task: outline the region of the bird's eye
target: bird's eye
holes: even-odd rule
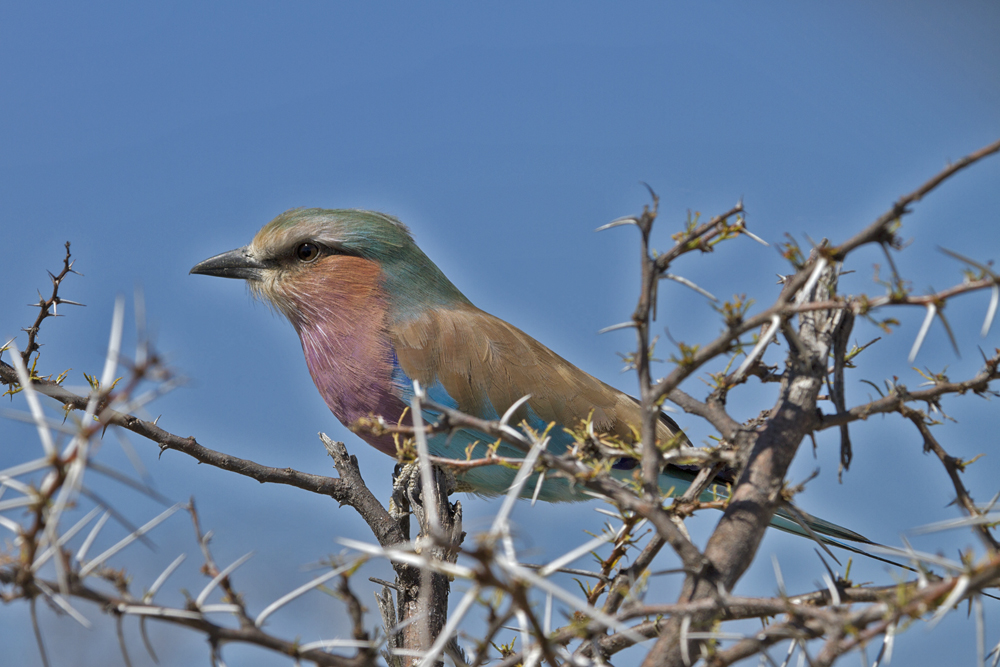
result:
[[[311,262],[317,259],[320,254],[320,248],[315,243],[306,242],[299,245],[295,250],[295,255],[301,262]]]

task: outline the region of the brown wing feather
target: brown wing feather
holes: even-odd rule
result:
[[[479,416],[491,416],[494,411],[501,414],[522,396],[531,394],[530,407],[541,419],[574,427],[593,410],[594,427],[601,433],[611,433],[627,440],[632,440],[631,427],[638,427],[640,412],[634,399],[581,370],[515,327],[471,305],[460,308],[433,310],[395,327],[392,332],[398,360],[405,374],[427,386],[440,382],[462,411]],[[660,437],[666,439],[678,430],[674,422],[661,420]],[[527,413],[514,416],[516,423]]]

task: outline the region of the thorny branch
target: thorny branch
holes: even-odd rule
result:
[[[22,589],[14,594],[4,594],[4,602],[10,602],[18,597],[35,598],[71,597],[90,602],[116,616],[134,616],[142,622],[148,618],[189,628],[203,634],[213,647],[228,643],[242,643],[268,649],[319,665],[334,667],[360,667],[373,664],[374,646],[365,633],[363,625],[354,624],[356,635],[362,635],[361,643],[367,645],[354,657],[340,656],[324,651],[322,647],[311,647],[294,640],[280,638],[257,627],[239,604],[232,603],[240,597],[226,584],[225,607],[242,619],[238,627],[234,628],[211,621],[207,615],[221,610],[210,605],[195,605],[193,599],[184,609],[154,604],[150,594],[137,597],[129,592],[126,579],[120,572],[104,567],[96,577],[114,585],[116,592],[112,593],[85,584],[82,577],[72,576],[66,589],[60,589],[59,582],[36,577],[29,583],[21,583]],[[7,586],[18,583],[18,572],[8,564],[0,569],[0,584]],[[210,576],[219,574],[205,541],[202,546],[207,559],[203,570]]]
[[[109,558],[173,513],[177,507],[171,508],[96,557],[88,558],[88,547],[101,529],[111,509],[94,526],[81,548],[74,554],[67,549],[66,542],[89,523],[100,512],[96,508],[70,529],[58,535],[60,497],[65,491],[72,495],[85,492],[82,472],[76,472],[84,455],[73,455],[87,449],[86,441],[101,431],[83,425],[60,455],[45,462],[55,474],[46,476],[49,483],[35,490],[19,485],[9,475],[19,474],[11,469],[0,475],[4,487],[24,492],[32,509],[33,521],[26,527],[4,518],[3,527],[16,531],[21,548],[16,555],[0,554],[0,584],[4,603],[24,598],[32,603],[40,597],[85,625],[87,619],[69,602],[73,598],[93,603],[119,620],[124,617],[138,617],[146,648],[153,653],[145,632],[145,620],[150,618],[192,629],[204,635],[215,652],[224,643],[243,643],[273,650],[298,659],[333,667],[359,667],[373,664],[375,645],[367,638],[363,626],[354,623],[357,654],[350,658],[330,653],[326,644],[303,644],[293,639],[283,639],[260,628],[264,618],[285,603],[277,603],[255,620],[249,616],[241,596],[233,586],[232,573],[246,558],[224,568],[218,567],[211,553],[208,535],[201,530],[193,504],[188,506],[204,561],[202,571],[211,581],[195,599],[189,598],[184,608],[157,604],[154,600],[157,591],[184,558],[178,558],[145,593],[136,596],[130,592],[131,579],[124,570],[114,569],[105,564]],[[238,620],[238,627],[229,627],[210,620],[209,614],[230,613]],[[57,580],[42,578],[39,569],[48,562],[56,564]],[[217,586],[223,592],[223,604],[211,604],[208,597]],[[296,593],[301,595],[314,586],[310,584]],[[130,663],[122,642],[123,658],[126,664]],[[40,654],[46,662],[44,647],[40,645]],[[342,567],[332,571],[334,575],[347,569]],[[127,397],[119,394],[115,399],[124,401]],[[43,639],[35,624],[38,641]],[[329,576],[313,580],[319,584]]]
[[[1000,151],[1000,139],[947,167],[916,190],[898,200],[891,209],[882,215],[861,232],[837,247],[821,246],[816,254],[792,275],[785,278],[783,290],[774,305],[749,319],[732,320],[727,331],[709,343],[700,347],[690,358],[656,383],[652,399],[661,400],[684,380],[710,360],[727,353],[742,334],[759,329],[774,317],[787,318],[799,311],[792,301],[813,273],[818,263],[830,261],[841,262],[854,250],[864,245],[875,243],[891,246],[897,244],[893,224],[909,211],[907,206],[921,199],[950,176],[984,158]],[[672,258],[701,247],[691,235],[708,232],[699,228],[676,244],[676,250],[663,256]],[[643,277],[643,296],[640,300],[640,307],[648,302],[655,282]],[[972,288],[963,287],[961,293],[998,284],[996,278],[984,281]],[[806,305],[803,310],[842,307],[824,303]],[[742,212],[742,206],[738,206],[725,215]],[[657,262],[657,268],[664,271],[669,267]],[[884,305],[894,302],[891,298],[879,304]],[[640,340],[639,353],[645,348],[642,344]],[[725,223],[720,220],[717,225]]]
[[[887,295],[847,297],[836,294],[836,272],[854,250],[868,244],[899,250],[897,229],[908,208],[953,174],[1000,149],[998,141],[952,165],[897,202],[869,226],[840,245],[820,242],[805,259],[791,243],[784,251],[795,267],[773,305],[751,314],[738,302],[723,307],[724,333],[702,346],[683,346],[671,372],[659,379],[652,378],[652,332],[659,280],[668,278],[705,292],[669,270],[677,258],[744,235],[757,240],[746,228],[742,203],[704,223],[691,218],[668,251],[656,255],[649,244],[659,198],[641,214],[610,223],[639,227],[642,268],[640,298],[629,324],[637,333],[636,365],[643,413],[639,476],[633,486],[614,479],[584,446],[561,457],[542,450],[539,433],[469,416],[425,399],[425,406],[443,415],[428,431],[468,428],[513,444],[526,454],[523,459],[491,455],[479,460],[428,459],[444,471],[491,465],[522,467],[521,486],[530,472],[565,478],[614,505],[614,522],[591,541],[544,565],[521,564],[511,539],[509,512],[522,487],[515,485],[505,498],[490,532],[466,546],[462,542],[460,505],[449,503],[448,475],[436,472],[433,485],[400,481],[388,510],[368,491],[354,457],[340,444],[321,436],[340,477],[335,478],[270,467],[215,451],[131,415],[135,389],[143,380],[167,380],[157,357],[144,350],[123,389],[103,380],[85,397],[36,375],[37,353],[29,371],[33,390],[87,415],[74,432],[82,442],[1,477],[3,487],[24,492],[31,521],[23,526],[0,515],[4,527],[17,529],[22,549],[0,563],[4,600],[42,598],[73,615],[72,598],[94,602],[118,617],[138,616],[186,626],[208,638],[215,657],[224,642],[247,642],[321,665],[372,665],[380,645],[366,632],[360,603],[349,587],[348,564],[336,565],[323,577],[341,576],[338,591],[352,625],[351,638],[304,645],[272,636],[260,628],[266,613],[251,618],[233,581],[234,565],[218,568],[190,506],[210,585],[183,610],[152,603],[160,581],[142,598],[130,595],[126,575],[64,548],[75,530],[57,534],[62,488],[78,493],[89,462],[84,443],[115,425],[207,464],[261,481],[291,485],[351,505],[368,521],[378,545],[350,544],[365,555],[388,558],[396,569],[396,609],[386,588],[379,598],[388,636],[384,658],[392,665],[449,658],[457,664],[484,665],[502,628],[515,623],[523,645],[500,645],[501,664],[596,664],[646,638],[657,640],[646,656],[647,665],[728,665],[790,639],[811,665],[825,665],[917,618],[941,617],[963,600],[977,601],[985,589],[1000,584],[1000,558],[993,528],[1000,516],[974,502],[960,475],[970,463],[950,456],[932,432],[933,422],[918,404],[935,411],[946,396],[995,394],[1000,351],[987,358],[976,376],[959,382],[935,375],[929,387],[912,392],[895,381],[881,398],[848,408],[839,387],[850,350],[833,339],[839,321],[906,304],[927,308],[932,320],[954,296],[1000,286],[1000,277],[984,265],[945,251],[980,272],[943,291],[920,295],[908,294],[894,268]],[[830,573],[827,588],[803,595],[748,599],[730,593],[751,560],[774,509],[790,499],[784,475],[802,439],[828,427],[846,428],[870,415],[896,412],[910,421],[945,468],[970,527],[979,535],[987,553],[977,563],[970,553],[959,563],[905,549],[892,553],[920,569],[917,579],[887,586],[857,586]],[[695,448],[682,441],[666,449],[655,438],[655,424],[665,399],[710,422],[722,438],[717,447]],[[751,377],[782,383],[777,404],[760,418],[742,425],[726,412],[726,395]],[[675,603],[645,602],[641,593],[654,561],[667,544],[678,556],[685,581]],[[745,351],[753,348],[739,368],[710,375],[712,390],[702,401],[679,388],[681,383],[714,360]],[[689,491],[666,507],[657,480],[664,464],[687,464],[700,470]],[[726,510],[703,553],[688,538],[682,518],[705,506]],[[28,367],[41,322],[66,301],[57,293],[63,278],[73,270],[68,251],[50,298],[42,300],[19,365]],[[462,621],[477,605],[488,611],[487,626],[468,656],[456,644]],[[742,618],[763,618],[764,628],[725,647],[717,623]],[[575,612],[569,624],[555,629],[536,603],[541,593]],[[598,581],[581,597],[548,579],[561,570]],[[595,573],[565,566],[604,542],[612,546]],[[784,368],[766,367],[761,360],[766,347],[779,335],[788,343]],[[732,485],[726,497],[708,502],[701,495],[724,469]],[[18,369],[0,360],[0,380],[15,392],[24,389]],[[39,471],[51,471],[46,485],[33,490],[13,478]],[[449,580],[470,587],[447,619]],[[205,613],[223,608],[237,620],[237,629],[210,622]],[[406,437],[422,437],[410,427],[382,423],[374,415],[373,426]],[[830,387],[835,414],[818,410],[821,387]],[[409,541],[410,512],[421,521],[421,537]],[[207,605],[207,596],[216,585],[223,593],[222,605]],[[111,594],[86,583],[95,577],[113,586]],[[49,561],[56,578],[41,578],[38,568]],[[426,489],[437,488],[434,504],[421,506]],[[350,658],[329,652],[336,648],[356,648]],[[442,514],[429,517],[427,507],[437,507]]]
[[[729,507],[704,552],[718,578],[700,578],[689,573],[681,599],[705,597],[729,590],[745,569],[777,500],[776,493],[800,441],[820,425],[815,416],[815,400],[827,374],[826,360],[831,353],[829,338],[843,308],[854,306],[865,315],[872,306],[869,298],[851,305],[839,299],[821,308],[824,294],[835,294],[835,282],[822,278],[832,265],[842,262],[853,249],[869,243],[878,243],[885,248],[898,247],[894,225],[907,211],[907,205],[918,200],[955,172],[1000,149],[999,141],[950,166],[909,195],[902,197],[892,208],[861,233],[833,250],[823,242],[791,277],[786,277],[781,295],[772,307],[747,319],[739,311],[727,320],[728,330],[706,346],[687,348],[673,371],[654,385],[649,375],[650,323],[655,314],[656,284],[676,257],[696,249],[704,251],[710,247],[700,241],[725,228],[727,217],[742,214],[742,203],[705,225],[688,228],[671,251],[654,258],[649,251],[650,230],[657,214],[658,198],[653,193],[653,206],[631,220],[641,231],[641,294],[632,322],[637,332],[637,367],[644,414],[642,429],[643,449],[642,472],[646,496],[655,494],[660,461],[654,430],[660,402],[669,395],[677,395],[689,410],[710,418],[721,434],[748,458],[731,496]],[[729,352],[746,332],[770,325],[741,370],[758,358],[772,335],[781,330],[790,342],[782,394],[763,428],[755,434],[740,430],[718,402],[701,404],[687,396],[674,394],[680,383],[711,359]],[[645,665],[688,663],[689,647],[681,632],[688,622],[672,616],[654,649],[646,657]],[[905,303],[941,303],[953,295],[1000,285],[998,278],[991,274],[939,294],[921,298],[895,294],[877,305]],[[793,313],[799,313],[800,327],[797,334],[787,323]],[[959,483],[955,490],[966,497],[963,506],[975,508]],[[996,364],[987,372],[987,381],[996,377]],[[707,623],[713,616],[701,615],[695,625]],[[748,548],[747,552],[732,549],[739,544]],[[749,516],[741,505],[749,501]]]
[[[73,305],[84,305],[61,297],[58,292],[64,278],[70,273],[81,275],[72,268],[74,264],[71,260],[70,243],[66,242],[65,246],[66,252],[63,262],[63,266],[58,274],[49,273],[52,284],[52,292],[50,297],[46,300],[39,291],[39,300],[37,304],[39,311],[35,322],[29,327],[23,330],[28,334],[27,343],[21,354],[22,360],[26,367],[31,367],[30,361],[31,355],[38,351],[40,345],[36,340],[42,323],[46,318],[59,316],[57,311],[60,304]]]
[[[949,455],[934,436],[930,430],[927,416],[920,411],[905,407],[900,410],[901,414],[915,425],[924,440],[924,452],[933,452],[941,462],[949,476],[956,491],[957,500],[970,517],[977,518],[984,514],[974,503],[959,474],[968,463]],[[981,524],[974,524],[972,528],[991,552],[995,553],[1000,549],[1000,545],[991,533],[988,526]]]

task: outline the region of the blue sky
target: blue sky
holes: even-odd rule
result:
[[[240,284],[186,274],[197,261],[246,243],[260,226],[289,207],[369,207],[396,215],[409,225],[422,248],[477,305],[517,325],[587,371],[629,392],[636,386],[616,355],[634,346],[627,332],[597,337],[596,330],[629,317],[637,297],[636,233],[628,228],[594,234],[596,226],[642,209],[647,181],[663,198],[654,245],[665,248],[689,209],[712,216],[744,198],[750,229],[768,241],[847,238],[945,165],[1000,136],[1000,6],[993,2],[695,3],[386,3],[104,3],[94,5],[7,3],[0,11],[0,229],[3,233],[0,339],[7,340],[33,321],[36,288],[44,291],[68,239],[83,277],[67,281],[63,296],[88,304],[44,325],[41,367],[46,374],[72,368],[69,385],[100,369],[115,296],[141,286],[158,348],[189,382],[149,408],[167,430],[241,457],[317,473],[331,471],[315,432],[346,440],[373,488],[386,498],[391,463],[338,425],[313,388],[291,326],[248,298]],[[304,580],[299,568],[340,550],[334,536],[369,536],[353,512],[298,490],[262,486],[133,441],[161,493],[179,501],[195,495],[221,563],[258,549],[238,580],[257,609]],[[837,440],[824,434],[813,459],[807,442],[792,473],[796,482],[821,469],[798,502],[812,512],[894,545],[904,529],[957,515],[947,477],[907,426],[889,417],[855,427],[855,465],[840,486],[836,480]],[[896,260],[916,289],[941,288],[961,280],[958,265],[935,250],[941,245],[984,261],[1000,256],[1000,161],[996,157],[953,179],[914,208],[901,233],[913,242]],[[685,258],[675,269],[720,296],[746,292],[763,305],[776,296],[775,275],[788,269],[774,250],[740,239],[709,256]],[[944,405],[957,422],[940,428],[942,443],[956,456],[988,455],[965,475],[978,501],[997,493],[996,404],[966,397]],[[974,374],[979,352],[1000,346],[1000,326],[979,339],[986,296],[960,298],[948,311],[963,353],[957,358],[936,324],[917,363],[959,379]],[[519,508],[523,544],[541,559],[582,541],[599,521],[589,505]],[[790,590],[809,590],[822,574],[809,543],[772,534],[739,589],[749,595],[775,592],[769,553],[778,553]],[[871,390],[859,380],[921,382],[905,359],[923,313],[900,312],[901,330],[879,343],[848,382],[848,402],[861,402]],[[957,615],[931,633],[915,626],[896,645],[897,664],[928,665],[973,660],[972,625]],[[188,523],[176,516],[155,536],[159,549],[123,556],[141,589],[181,550],[192,555],[172,589],[200,587]],[[42,622],[57,664],[102,664],[116,642],[110,625],[88,634],[45,610]],[[664,287],[658,325],[689,344],[715,335],[721,324],[703,299],[679,286]],[[329,614],[340,607],[319,597],[303,600],[270,628],[311,638],[343,632]],[[0,469],[40,452],[32,429],[4,420],[0,422]],[[163,665],[203,660],[205,647],[193,634],[154,629]],[[24,606],[0,607],[0,620],[25,664],[38,664]],[[94,486],[140,524],[158,508],[103,479]],[[885,262],[877,252],[856,255],[844,289],[877,294],[871,264]],[[735,415],[746,419],[769,406],[774,391],[751,383],[732,399]],[[916,539],[921,547],[954,555],[972,539],[952,533]],[[464,499],[469,534],[483,527],[496,507],[488,501]],[[100,455],[110,464],[130,470],[116,439],[109,437]],[[273,656],[234,649],[229,664],[273,664]],[[889,580],[881,566],[863,564],[855,580]],[[705,540],[717,514],[694,520],[695,539]],[[679,419],[700,443],[711,431],[683,415]],[[149,665],[135,633],[129,636],[134,661]],[[651,592],[669,599],[676,581],[662,581]],[[879,333],[861,324],[854,335],[863,344]],[[987,606],[992,643],[1000,608]],[[385,566],[372,564],[370,576],[386,576]]]

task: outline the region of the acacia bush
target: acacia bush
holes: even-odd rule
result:
[[[205,447],[194,438],[170,433],[139,412],[179,381],[143,333],[131,359],[121,349],[125,303],[117,303],[105,367],[86,376],[90,391],[71,391],[61,370],[47,368],[38,343],[47,318],[75,304],[67,296],[74,273],[70,247],[24,338],[6,343],[0,376],[22,418],[37,426],[38,443],[6,443],[0,480],[0,527],[8,533],[0,560],[3,602],[22,605],[33,620],[41,663],[48,662],[38,603],[86,624],[91,613],[102,612],[116,620],[124,663],[139,659],[126,648],[133,618],[150,657],[157,651],[145,632],[149,623],[175,624],[207,639],[213,664],[223,664],[225,645],[248,644],[317,665],[412,664],[445,661],[470,665],[600,664],[627,661],[649,665],[729,665],[748,658],[776,664],[801,656],[811,665],[828,665],[848,653],[871,650],[868,660],[888,662],[895,637],[919,618],[935,623],[964,602],[979,633],[979,663],[999,653],[988,644],[983,601],[1000,582],[995,488],[967,489],[962,473],[974,461],[955,458],[935,427],[946,417],[947,403],[995,396],[1000,350],[983,351],[979,372],[956,380],[938,371],[921,371],[926,384],[913,389],[894,376],[872,386],[870,399],[851,404],[845,394],[845,376],[864,379],[864,360],[885,345],[909,344],[911,362],[919,355],[931,326],[940,322],[956,348],[979,335],[951,329],[944,307],[961,295],[980,291],[989,295],[981,334],[990,330],[1000,298],[1000,278],[987,257],[966,257],[944,248],[963,275],[944,290],[915,291],[892,259],[906,247],[899,230],[908,211],[943,181],[1000,149],[998,141],[949,166],[853,235],[803,246],[790,239],[779,248],[790,267],[775,301],[764,308],[741,296],[720,300],[676,272],[677,259],[694,253],[710,263],[717,244],[761,241],[750,232],[742,203],[705,221],[694,215],[673,234],[673,247],[658,253],[649,244],[659,202],[605,227],[637,227],[641,245],[641,291],[632,319],[617,326],[635,331],[636,349],[625,361],[637,373],[643,418],[635,479],[623,484],[606,473],[610,441],[580,425],[578,449],[559,457],[544,451],[545,435],[501,421],[486,421],[434,404],[417,390],[414,410],[429,406],[443,415],[439,422],[406,427],[371,419],[367,428],[390,430],[413,445],[391,499],[375,497],[344,444],[322,437],[339,476],[329,477],[260,464]],[[978,546],[950,554],[924,554],[909,546],[866,545],[863,551],[899,563],[879,581],[856,585],[825,545],[817,563],[820,587],[802,592],[787,591],[775,566],[776,596],[739,596],[733,591],[753,559],[775,509],[798,514],[787,470],[805,442],[824,430],[839,432],[841,473],[852,466],[851,431],[872,415],[889,415],[920,438],[925,452],[941,463],[940,484],[951,484],[961,517],[926,529],[964,531]],[[148,485],[102,463],[101,441],[121,430],[229,473],[329,497],[362,515],[375,541],[341,540],[346,550],[334,557],[314,554],[323,572],[284,597],[260,600],[253,581],[240,581],[239,568],[249,556],[219,564],[193,502],[170,505],[160,516],[138,518],[101,500],[100,484],[123,482],[159,499]],[[555,560],[531,564],[517,548],[510,516],[530,472],[565,477],[607,503],[608,522]],[[172,579],[180,556],[154,581],[136,581],[129,575],[129,544],[143,540],[176,511],[189,513],[205,580],[179,584]],[[696,343],[658,340],[654,318],[660,281],[674,280],[711,298],[722,323],[718,337]],[[449,471],[480,465],[514,465],[524,472],[507,496],[496,499],[497,512],[488,530],[466,535]],[[315,588],[334,594],[350,634],[316,641],[271,630],[266,621]],[[440,460],[426,454],[425,433],[469,426],[520,448],[524,459]],[[710,446],[655,442],[655,424],[665,403],[705,420],[716,434]],[[870,246],[885,252],[879,293],[849,295],[837,286],[844,271],[858,270],[857,251]],[[853,324],[865,318],[888,332],[897,328],[896,309],[921,307],[924,321],[908,340],[854,341]],[[663,498],[656,479],[665,462],[698,467],[692,488],[677,498]],[[731,396],[760,384],[773,384],[755,419],[738,421],[727,408]],[[703,549],[690,538],[684,520],[705,508],[723,512]],[[370,558],[391,561],[396,580],[370,583],[358,575]],[[668,571],[684,580],[672,600],[650,594],[649,580]],[[103,552],[90,548],[110,520],[128,527],[126,537]],[[164,587],[184,588],[184,604],[160,602]],[[669,372],[654,377],[655,354],[669,357]],[[379,621],[364,613],[372,590],[376,595]],[[736,471],[729,485],[718,482],[722,470]]]

